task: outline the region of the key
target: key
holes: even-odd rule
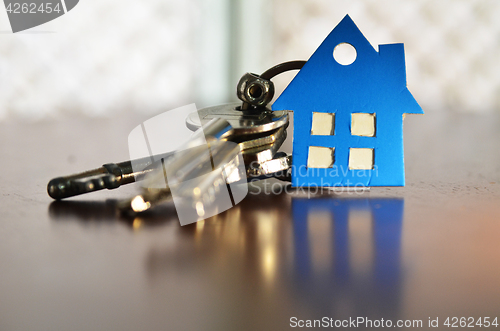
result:
[[[292,155],[284,155],[262,163],[257,166],[247,170],[246,175],[248,181],[259,180],[274,178],[289,182],[291,181],[291,177]],[[153,190],[147,190],[143,193],[129,200],[121,201],[118,205],[119,210],[124,213],[140,213],[148,210],[161,203],[167,202],[172,200],[171,190],[167,189],[155,191]],[[194,204],[203,203],[203,210],[207,210],[204,201],[210,201],[215,200],[211,197],[218,193],[214,188],[211,192],[210,188],[215,185],[215,181],[205,180],[203,184],[198,184],[200,192],[198,195],[198,199],[194,199]],[[230,179],[225,184],[230,184],[234,181]],[[233,178],[230,174],[227,178]],[[192,188],[191,192],[195,190],[197,188]],[[219,182],[217,186],[222,185]]]
[[[235,162],[238,151],[237,149],[222,152],[216,149],[215,153],[220,153],[226,158],[219,161],[214,161],[214,168],[218,168],[223,169],[219,172],[213,172],[208,176],[199,181],[194,180],[183,186],[176,188],[176,196],[181,196],[192,202],[193,206],[198,210],[205,211],[209,209],[210,203],[214,201],[218,191],[217,187],[228,184],[239,182],[243,179],[247,181],[267,179],[273,177],[285,181],[291,181],[291,171],[292,157],[288,156],[284,153],[276,153],[275,150],[278,150],[287,134],[283,126],[278,132],[275,144],[267,147],[267,151],[276,157],[259,161],[255,160],[246,165],[246,169],[245,173],[238,173],[239,168],[232,163]],[[120,203],[119,208],[124,212],[129,212],[138,213],[143,212],[159,204],[173,199],[169,186],[164,189],[146,189],[142,194],[138,195],[131,199]],[[149,175],[149,186],[155,186],[152,183],[164,181],[164,173],[160,168],[156,172]],[[196,178],[203,174],[202,170],[190,174]],[[214,159],[218,160],[215,155]],[[220,175],[224,172],[224,176]]]
[[[254,149],[250,152],[244,152],[244,158],[248,163],[255,159],[262,161],[272,158],[273,151],[262,147],[275,145],[276,133],[279,129],[288,126],[288,115],[286,111],[273,112],[265,108],[249,111],[238,110],[239,104],[230,104],[221,106],[211,107],[199,110],[199,117],[201,121],[196,121],[196,116],[190,116],[186,121],[187,126],[192,129],[196,129],[213,121],[209,127],[204,128],[205,136],[218,140],[232,141],[239,144],[242,151]],[[47,190],[49,195],[57,200],[105,189],[116,189],[122,185],[131,183],[141,180],[158,166],[151,162],[151,158],[144,158],[139,160],[127,161],[115,164],[109,163],[97,169],[70,176],[54,178],[48,184]],[[173,153],[151,156],[156,160],[168,160]]]
[[[48,184],[47,189],[49,196],[57,200],[105,189],[115,189],[126,184],[132,183],[143,178],[148,173],[155,168],[150,166],[151,159],[150,157],[137,160],[134,160],[134,164],[138,165],[143,164],[143,170],[139,171],[133,171],[132,162],[128,161],[117,163],[108,163],[99,168],[74,175],[63,177],[58,177],[51,180]],[[167,153],[158,157],[168,159],[172,153]]]

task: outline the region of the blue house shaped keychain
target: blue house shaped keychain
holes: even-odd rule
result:
[[[272,110],[290,110],[294,112],[293,160],[292,185],[296,187],[307,186],[405,186],[403,139],[403,114],[423,114],[422,110],[407,88],[406,83],[404,44],[393,44],[379,45],[378,53],[363,35],[348,14],[326,38],[272,106]],[[356,55],[354,62],[345,66],[336,61],[333,55],[336,47],[347,43],[354,47]]]

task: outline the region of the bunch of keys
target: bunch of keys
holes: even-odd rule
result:
[[[48,183],[47,192],[52,198],[59,200],[104,189],[115,189],[123,185],[138,181],[146,183],[141,194],[120,203],[119,207],[122,211],[137,213],[143,212],[162,202],[180,197],[187,198],[189,209],[194,211],[193,222],[218,213],[217,196],[225,186],[234,188],[233,184],[274,177],[284,181],[291,181],[292,156],[278,151],[286,137],[289,120],[287,111],[272,111],[266,107],[274,96],[274,86],[270,79],[284,71],[301,69],[306,61],[293,61],[278,65],[259,75],[247,73],[241,79],[237,87],[237,95],[242,102],[200,109],[196,114],[190,114],[186,119],[187,127],[196,132],[181,150],[119,163],[108,163],[97,169],[70,176],[54,178]],[[237,204],[244,196],[239,198],[234,193],[231,200]]]

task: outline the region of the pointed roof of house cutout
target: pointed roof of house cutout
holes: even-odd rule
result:
[[[406,74],[403,44],[393,44],[379,45],[379,53],[375,50],[347,14],[327,37],[272,106],[272,110],[317,111],[337,112],[337,110],[354,111],[368,111],[375,112],[379,110],[398,113],[424,114],[422,110],[409,91],[406,86]],[[335,47],[343,43],[348,43],[356,49],[356,58],[351,65],[342,65],[335,60],[333,54]]]

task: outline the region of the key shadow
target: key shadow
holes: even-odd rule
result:
[[[48,212],[49,216],[52,220],[60,222],[75,221],[88,225],[94,223],[122,223],[131,228],[136,229],[143,226],[149,227],[160,226],[166,223],[173,222],[178,222],[177,215],[173,204],[163,204],[151,210],[138,215],[123,214],[118,209],[119,200],[108,199],[104,201],[54,201],[49,205]]]
[[[228,211],[204,221],[177,228],[178,246],[163,249],[156,245],[150,249],[145,261],[146,270],[151,286],[169,280],[169,274],[182,275],[197,284],[210,284],[210,288],[218,293],[221,301],[245,306],[266,320],[275,320],[277,310],[288,316],[296,316],[297,310],[305,305],[316,316],[346,317],[353,316],[364,316],[375,319],[382,317],[394,319],[401,315],[400,310],[404,276],[401,265],[401,245],[404,199],[376,198],[349,198],[333,195],[309,199],[291,198],[289,194],[267,195],[248,195],[244,201]]]

